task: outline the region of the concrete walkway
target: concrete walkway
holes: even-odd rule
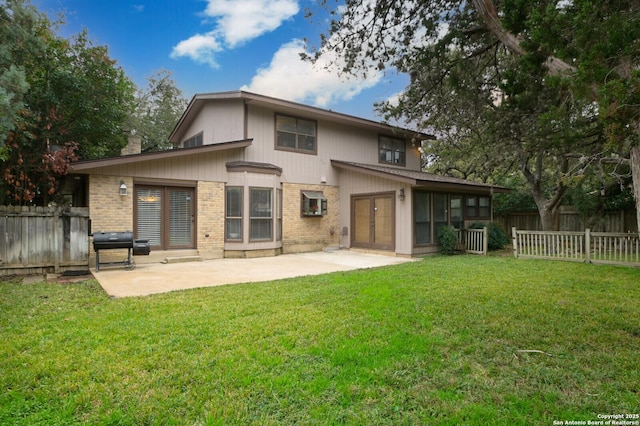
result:
[[[118,297],[144,296],[178,290],[241,283],[269,281],[278,279],[366,268],[371,268],[408,262],[416,259],[356,252],[347,250],[282,255],[273,257],[245,259],[221,259],[184,263],[170,263],[138,264],[134,270],[126,270],[122,267],[101,267],[99,272],[92,269],[92,273],[109,296]]]

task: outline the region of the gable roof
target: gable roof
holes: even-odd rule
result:
[[[337,160],[331,160],[332,165],[342,169],[354,171],[410,184],[414,186],[428,186],[433,189],[459,191],[463,189],[468,191],[485,193],[490,192],[509,192],[510,190],[504,187],[481,183],[453,177],[445,176],[419,171],[415,171],[382,166],[356,163]]]
[[[250,146],[254,140],[251,139],[204,145],[195,147],[175,149],[153,152],[135,154],[91,160],[83,160],[71,163],[71,171],[75,172],[116,165],[122,165],[147,161],[162,159],[176,158],[191,155],[201,155],[206,153],[234,149],[244,148]]]
[[[183,139],[185,133],[207,102],[211,102],[231,100],[241,100],[246,104],[250,104],[267,107],[280,112],[317,119],[322,119],[332,122],[347,124],[353,126],[377,130],[383,132],[400,134],[422,140],[435,139],[435,136],[382,123],[303,104],[244,91],[230,91],[223,92],[196,94],[191,100],[169,137],[169,142],[178,143]]]

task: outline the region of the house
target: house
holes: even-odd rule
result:
[[[421,172],[420,148],[423,141],[433,137],[376,122],[296,103],[241,91],[195,95],[169,137],[176,149],[150,153],[129,153],[121,157],[75,162],[72,171],[77,187],[75,202],[89,206],[93,232],[132,230],[136,239],[148,239],[153,253],[181,251],[195,253],[202,258],[273,256],[283,253],[314,251],[335,247],[375,250],[403,256],[420,255],[438,251],[434,232],[440,225],[450,224],[459,228],[477,221],[491,221],[492,193],[505,190],[480,183]]]

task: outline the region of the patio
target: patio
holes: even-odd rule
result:
[[[143,296],[179,290],[242,283],[270,281],[279,279],[367,268],[372,268],[403,263],[416,260],[411,258],[381,255],[348,250],[318,252],[282,255],[274,257],[243,259],[219,259],[185,263],[154,263],[138,264],[134,270],[126,270],[122,267],[102,268],[97,272],[92,268],[92,273],[109,296],[118,298],[122,297]]]

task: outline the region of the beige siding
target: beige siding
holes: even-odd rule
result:
[[[253,145],[247,148],[245,160],[250,161],[270,163],[283,168],[283,181],[294,183],[319,184],[325,177],[327,185],[339,185],[337,172],[331,165],[331,159],[370,164],[378,164],[378,132],[320,120],[317,124],[317,155],[275,150],[275,110],[249,105],[248,137],[253,139]],[[408,142],[407,147],[407,169],[420,170],[420,155],[417,149]]]
[[[396,193],[395,204],[395,253],[402,255],[412,255],[412,235],[411,186],[373,176],[366,175],[346,170],[340,170],[340,176],[340,229],[348,228],[349,234],[340,236],[340,244],[344,247],[350,247],[351,237],[351,196],[391,192]],[[405,188],[405,200],[400,200],[397,196],[401,188]]]
[[[172,159],[152,161],[100,168],[100,174],[114,176],[129,176],[137,178],[159,179],[157,180],[223,181],[227,181],[226,162],[243,160],[243,150],[238,149],[234,150],[216,152],[193,156],[180,157]]]
[[[191,125],[184,135],[185,140],[201,132],[203,133],[203,144],[213,144],[244,139],[244,102],[241,100],[229,100],[226,102],[210,102],[205,105],[198,116]]]

